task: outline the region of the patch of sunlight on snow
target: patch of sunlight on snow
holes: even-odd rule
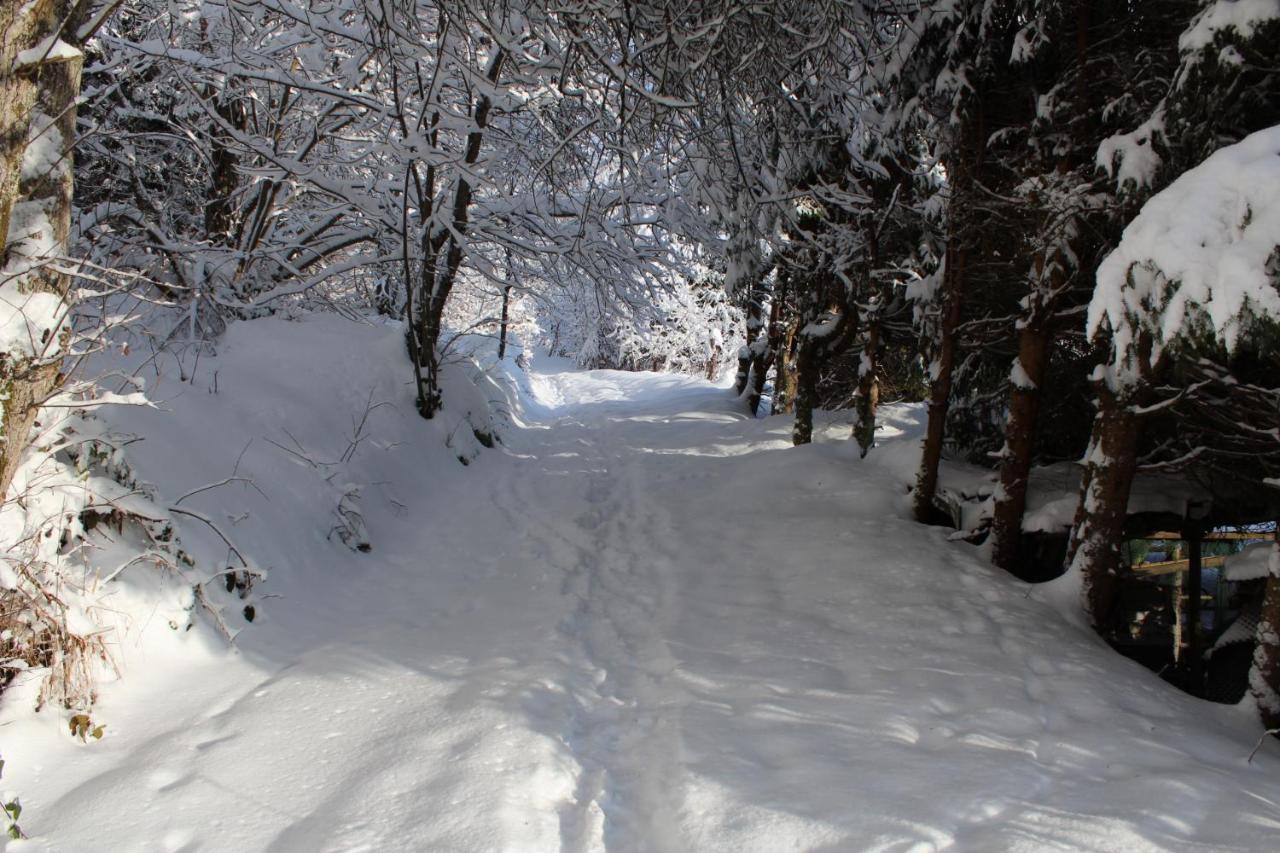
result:
[[[1036,758],[1036,751],[1033,746],[1007,738],[992,734],[984,733],[969,733],[959,737],[955,740],[962,744],[994,750],[1021,753],[1032,758]]]
[[[996,847],[1015,853],[1037,853],[1054,848],[1063,849],[1063,839],[1071,839],[1071,849],[1095,851],[1099,853],[1165,853],[1166,849],[1147,840],[1137,833],[1130,821],[1096,815],[1083,815],[1034,804],[1017,815],[1003,817],[1000,824],[992,825],[990,835],[982,832],[965,837],[966,843],[982,850],[984,838]]]
[[[740,853],[773,853],[784,850],[817,850],[825,848],[838,849],[849,840],[846,833],[835,826],[809,815],[797,815],[738,799],[731,789],[703,777],[690,778],[685,803],[685,812],[696,819],[691,824],[690,850],[731,850]]]
[[[641,415],[629,416],[620,420],[637,423],[676,424],[703,423],[736,424],[743,419],[739,416],[726,414],[703,412],[687,412],[676,415]]]
[[[915,726],[903,719],[890,720],[884,729],[884,738],[904,744],[917,744],[920,739],[919,729]]]
[[[643,453],[656,455],[671,456],[717,457],[742,454],[737,448],[732,448],[735,452],[729,453],[719,452],[722,448],[711,446],[707,448],[650,448],[640,447],[635,449]]]

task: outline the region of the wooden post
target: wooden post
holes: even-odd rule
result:
[[[1188,521],[1185,533],[1188,549],[1189,566],[1188,573],[1187,641],[1188,659],[1188,670],[1196,695],[1201,694],[1203,687],[1203,658],[1201,620],[1203,525],[1196,521]]]
[[[1174,621],[1173,630],[1173,657],[1175,665],[1180,665],[1184,657],[1183,642],[1185,631],[1185,621],[1182,608],[1184,587],[1183,579],[1184,573],[1180,571],[1175,574],[1172,596],[1172,604]]]

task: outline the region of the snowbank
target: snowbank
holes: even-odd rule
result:
[[[141,733],[151,702],[159,714],[178,713],[169,694],[196,672],[214,688],[255,669],[241,656],[240,643],[273,621],[273,601],[307,591],[318,579],[346,578],[378,543],[382,525],[364,522],[369,512],[396,519],[417,508],[409,493],[429,487],[443,491],[506,427],[492,412],[516,410],[512,364],[493,365],[486,373],[467,357],[445,368],[446,411],[432,423],[418,417],[400,327],[360,324],[325,315],[290,321],[268,319],[232,325],[216,356],[171,353],[160,359],[136,355],[98,361],[97,369],[135,373],[149,405],[103,406],[106,401],[135,402],[140,395],[101,393],[87,416],[71,408],[53,409],[45,419],[48,435],[57,436],[54,455],[34,455],[15,480],[14,493],[26,496],[0,509],[0,536],[14,548],[0,570],[0,584],[17,586],[18,559],[47,565],[70,630],[92,639],[103,658],[86,674],[101,681],[99,702],[31,713],[50,675],[47,668],[23,669],[4,694],[0,751],[7,762],[5,787],[50,760],[68,760],[68,779],[86,771],[76,754],[91,748],[109,754],[115,736]],[[102,743],[68,738],[67,718],[73,713],[91,713],[94,725],[106,723]],[[83,541],[72,554],[54,538],[35,535],[52,521],[71,542]],[[39,799],[28,784],[13,783],[32,821]]]

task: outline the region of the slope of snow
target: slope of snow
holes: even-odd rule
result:
[[[17,850],[480,850],[1271,850],[1280,826],[1280,751],[1271,743],[1246,764],[1259,730],[1249,709],[1214,706],[1181,694],[1064,620],[1031,589],[984,565],[972,548],[909,521],[899,471],[915,452],[919,409],[888,406],[881,446],[861,463],[844,424],[830,419],[818,444],[790,449],[788,419],[747,419],[724,389],[673,375],[584,372],[537,358],[527,377],[508,364],[493,367],[493,382],[449,391],[454,421],[424,423],[413,411],[398,330],[322,318],[235,324],[217,359],[204,359],[193,384],[162,376],[149,391],[165,410],[125,409],[112,415],[118,427],[147,437],[129,448],[136,471],[171,497],[239,471],[262,491],[235,485],[203,492],[188,503],[225,524],[270,576],[258,592],[264,611],[228,651],[211,642],[151,641],[123,649],[127,679],[107,687],[94,716],[109,725],[101,742],[79,743],[54,711],[35,716],[7,702],[0,725],[6,788],[22,796],[27,841],[9,844]],[[471,393],[511,412],[499,446],[458,465],[459,401]],[[372,551],[356,553],[328,534],[343,486],[356,485]],[[379,403],[354,454],[338,465],[368,401]]]

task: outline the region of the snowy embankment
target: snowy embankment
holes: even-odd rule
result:
[[[863,463],[837,423],[812,447],[789,448],[789,421],[743,417],[726,390],[677,376],[574,371],[538,362],[527,379],[508,364],[480,389],[449,388],[453,419],[426,424],[414,414],[396,331],[317,318],[236,324],[217,358],[203,360],[193,383],[164,377],[149,390],[162,409],[121,409],[110,416],[116,428],[147,437],[128,449],[138,476],[171,497],[233,475],[252,478],[197,494],[188,503],[223,524],[269,576],[256,592],[261,611],[228,651],[210,631],[140,630],[122,640],[126,679],[105,688],[94,718],[108,724],[103,740],[82,745],[54,710],[37,715],[6,702],[0,734],[7,787],[23,797],[24,850],[592,850],[1273,849],[1280,825],[1280,751],[1271,743],[1248,765],[1257,732],[1250,709],[1213,706],[1179,693],[1062,618],[1033,590],[984,565],[973,548],[909,521],[901,471],[915,450],[917,409],[889,407],[882,445]],[[457,404],[470,397],[510,410],[500,444],[464,467],[455,460],[468,427]],[[356,486],[370,551],[360,554],[333,536],[336,505]]]

